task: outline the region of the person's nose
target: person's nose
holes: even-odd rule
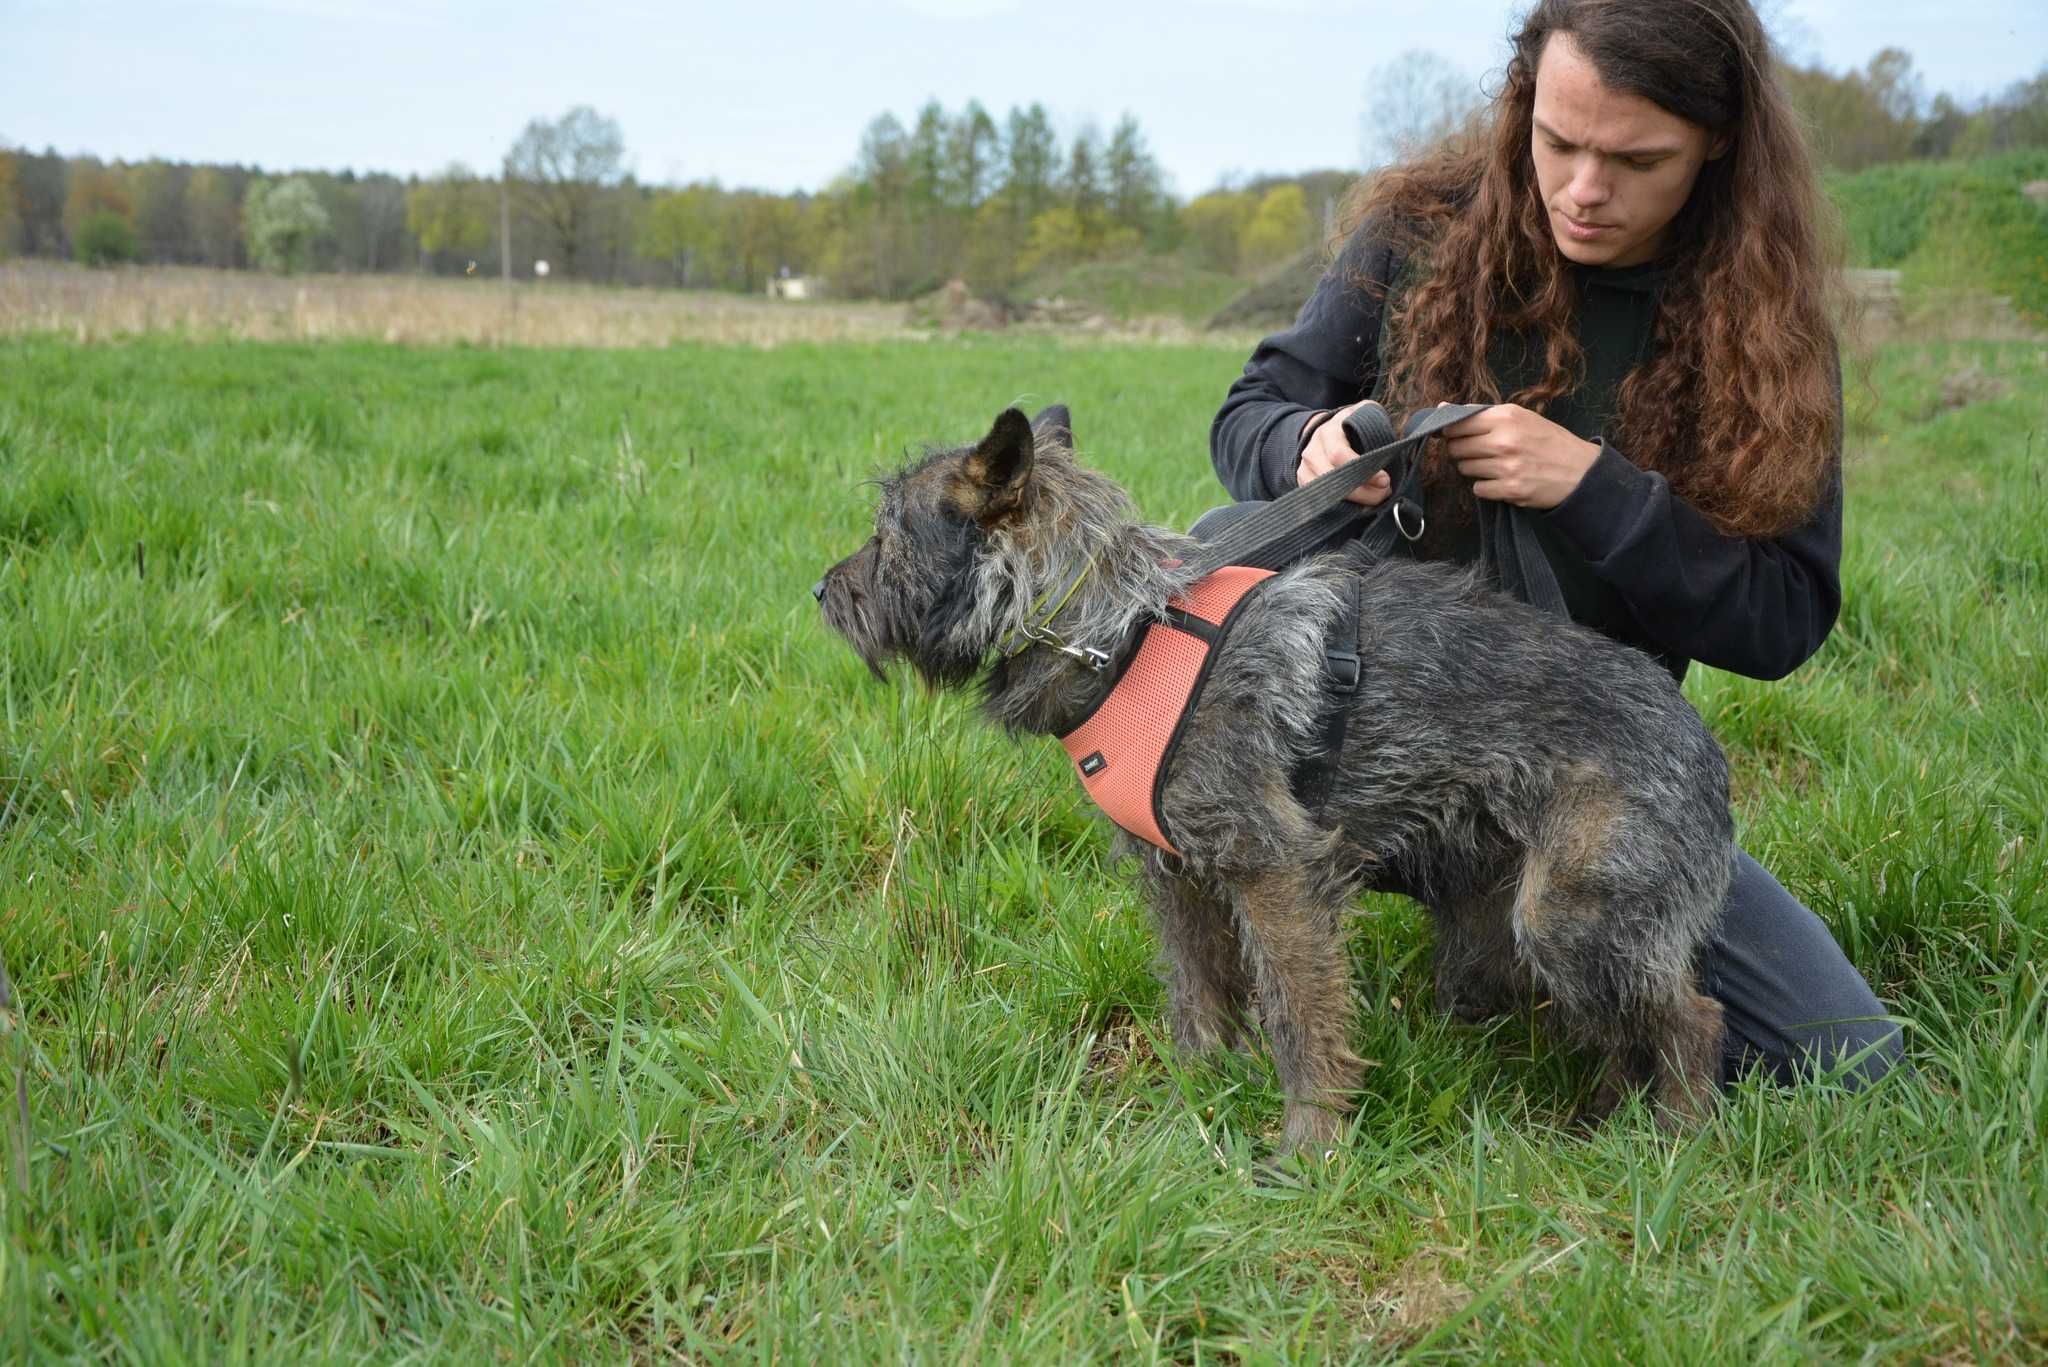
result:
[[[1574,203],[1584,208],[1593,209],[1607,202],[1611,195],[1611,187],[1606,173],[1597,157],[1585,157],[1578,162],[1568,188],[1568,194]]]

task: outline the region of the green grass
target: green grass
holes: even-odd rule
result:
[[[876,683],[817,621],[807,585],[865,534],[870,476],[922,439],[975,436],[1003,402],[1070,401],[1085,454],[1126,482],[1154,519],[1183,524],[1215,499],[1205,428],[1241,352],[1003,342],[595,353],[0,341],[0,705],[1,947],[24,1027],[0,1036],[0,1095],[21,1067],[28,1126],[0,1107],[0,1341],[12,1357],[259,1358],[1255,1359],[1417,1356],[1653,1361],[2040,1357],[2048,1343],[2048,1036],[2043,835],[2048,815],[2048,372],[2037,344],[1895,346],[1852,395],[1848,608],[1821,657],[1782,684],[1697,676],[1690,691],[1733,757],[1745,843],[1823,916],[1909,1026],[1913,1070],[1863,1094],[1743,1087],[1696,1138],[1669,1140],[1634,1111],[1590,1139],[1563,1130],[1583,1071],[1513,1023],[1481,1036],[1448,1031],[1428,1008],[1424,918],[1388,901],[1354,923],[1368,1089],[1348,1148],[1294,1187],[1245,1180],[1278,1125],[1279,1097],[1264,1061],[1182,1067],[1165,1048],[1149,930],[1056,746],[1006,742],[952,700]],[[2006,382],[2002,396],[1948,410],[1940,381],[1967,365]]]
[[[1901,269],[1908,290],[1977,291],[2003,295],[2037,322],[2048,321],[2048,209],[2024,197],[2022,186],[2048,178],[2048,150],[2030,150],[1970,161],[1921,161],[1878,166],[1855,174],[1829,176],[1827,191],[1841,213],[1851,266]]]
[[[1012,292],[1017,300],[1059,297],[1094,308],[1112,319],[1129,320],[1154,316],[1176,317],[1198,327],[1255,283],[1258,276],[1218,271],[1198,263],[1188,251],[1157,254],[1148,252],[1039,272],[1024,279]]]
[[[1957,198],[1985,198],[1987,189],[2016,193],[2024,184],[2048,177],[2048,149],[2036,149],[1971,160],[1919,160],[1879,165],[1854,173],[1830,173],[1825,179],[1827,194],[1841,215],[1851,266],[1884,268],[1899,266],[1923,246],[1946,200]]]

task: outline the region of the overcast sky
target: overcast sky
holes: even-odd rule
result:
[[[491,0],[0,0],[0,143],[97,155],[429,174],[454,160],[492,169],[528,119],[587,103],[621,122],[632,166],[644,181],[678,183],[699,178],[781,191],[819,188],[853,161],[862,127],[884,110],[908,122],[927,97],[955,110],[976,97],[1000,120],[1011,105],[1043,101],[1064,138],[1089,121],[1106,132],[1125,110],[1135,114],[1178,193],[1192,196],[1230,175],[1361,165],[1368,72],[1405,50],[1430,49],[1478,78],[1504,64],[1508,29],[1523,0],[1131,0],[853,0],[799,4],[594,0],[573,6]],[[1893,44],[1911,53],[1928,89],[1970,98],[1995,92],[2048,66],[2048,0],[1779,0],[1767,7],[1793,54],[1842,70]]]

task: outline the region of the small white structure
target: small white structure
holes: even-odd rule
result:
[[[537,278],[545,279],[549,275],[550,269],[549,263],[543,259],[537,259],[534,263],[534,273]]]
[[[770,299],[803,300],[810,298],[812,286],[808,277],[792,274],[786,266],[767,281],[767,294]]]

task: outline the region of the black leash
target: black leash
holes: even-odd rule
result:
[[[1383,409],[1371,403],[1356,409],[1342,421],[1346,438],[1359,457],[1267,503],[1223,529],[1187,562],[1199,577],[1229,564],[1278,570],[1292,564],[1331,541],[1361,515],[1345,496],[1414,451],[1428,437],[1485,409],[1486,404],[1445,405],[1411,414],[1405,433],[1397,436]],[[1563,617],[1566,608],[1556,578],[1536,539],[1529,510],[1489,499],[1477,501],[1482,560],[1504,592]],[[1391,549],[1395,535],[1416,536],[1403,522],[1414,508],[1397,497],[1383,515],[1367,526],[1360,551],[1379,559]]]

